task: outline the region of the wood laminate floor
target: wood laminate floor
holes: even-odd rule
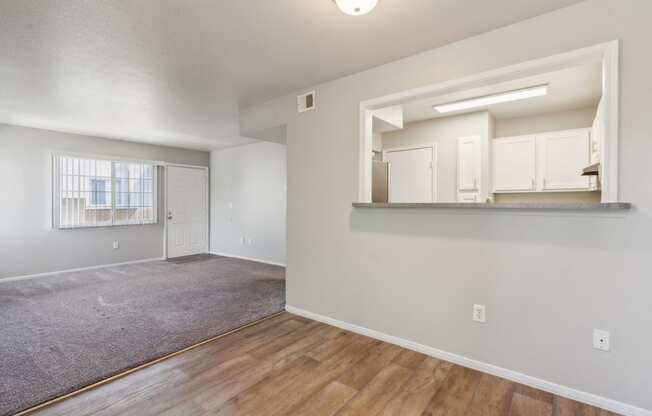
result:
[[[338,415],[513,416],[610,416],[614,414],[486,374],[459,366],[392,345],[287,313],[284,313],[103,385],[31,413],[35,416],[130,415],[198,416],[203,415]]]

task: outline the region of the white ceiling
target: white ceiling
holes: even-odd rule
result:
[[[0,0],[0,122],[90,134],[108,137],[203,149],[246,143],[248,139],[239,137],[237,117],[239,108],[404,57],[579,2],[575,0],[381,0],[376,10],[366,16],[354,17],[341,14],[330,0],[135,0],[97,1],[75,0]]]
[[[510,81],[485,87],[437,97],[423,99],[403,105],[404,122],[412,122],[473,112],[487,110],[497,119],[503,119],[527,116],[596,106],[602,94],[602,71],[600,62],[590,62],[580,65],[556,71]],[[548,94],[544,96],[461,111],[442,114],[433,109],[433,105],[455,102],[460,100],[520,89],[544,84],[548,84]]]

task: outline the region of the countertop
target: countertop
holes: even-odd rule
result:
[[[459,203],[455,202],[445,203],[360,203],[354,202],[352,207],[357,208],[390,209],[455,209],[514,210],[559,210],[582,211],[613,211],[630,210],[633,204],[625,202],[605,203]]]

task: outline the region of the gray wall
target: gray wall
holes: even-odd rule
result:
[[[652,291],[652,171],[649,167],[652,150],[652,76],[652,55],[650,51],[652,2],[647,0],[593,0],[315,87],[320,98],[316,110],[297,115],[294,95],[284,96],[243,112],[241,124],[246,130],[287,123],[288,159],[288,304],[300,308],[616,400],[652,409],[650,377],[652,366],[652,309],[650,298]],[[447,211],[357,210],[350,206],[357,197],[359,101],[612,40],[622,40],[621,85],[620,187],[622,199],[636,205],[632,212],[607,214],[515,213]],[[592,328],[611,330],[612,350],[609,354],[592,349]],[[481,325],[471,322],[472,303],[487,304],[488,324]]]
[[[439,202],[457,202],[457,139],[466,136],[477,135],[481,137],[483,145],[488,142],[489,128],[489,115],[487,111],[456,116],[440,118],[405,124],[403,129],[382,134],[382,145],[384,149],[426,144],[437,143],[437,153],[438,169],[437,173],[438,183],[438,194]]]
[[[51,228],[51,155],[53,151],[91,154],[172,162],[208,166],[210,153],[166,147],[132,143],[50,131],[5,125],[0,125],[0,201],[2,208],[0,215],[0,278],[159,257],[164,256],[163,243],[164,235],[162,221],[156,225],[110,227],[93,229],[59,230]],[[120,241],[120,248],[114,251],[111,246],[114,240]]]
[[[266,142],[252,144],[215,151],[211,153],[211,251],[221,254],[245,257],[273,263],[286,264],[286,189],[287,175],[286,146],[281,144]]]

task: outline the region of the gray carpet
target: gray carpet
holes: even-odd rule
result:
[[[209,338],[283,310],[285,302],[285,268],[230,258],[203,258],[198,261],[167,262],[161,261],[62,274],[12,282],[0,282],[0,415],[9,415],[80,388]]]

